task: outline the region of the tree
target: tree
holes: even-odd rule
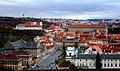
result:
[[[96,56],[96,69],[101,69],[102,67],[101,59],[99,53],[99,51]]]

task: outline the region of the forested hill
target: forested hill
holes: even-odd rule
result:
[[[22,39],[28,41],[33,41],[34,37],[36,36],[40,36],[44,35],[45,31],[44,30],[40,31],[42,30],[37,31],[39,30],[13,30],[13,29],[17,24],[30,22],[34,21],[38,22],[42,21],[43,23],[43,27],[45,28],[54,23],[47,22],[42,20],[43,19],[29,18],[21,18],[7,17],[0,17],[0,48],[5,46],[4,45],[7,41],[11,40],[9,41],[16,41]]]

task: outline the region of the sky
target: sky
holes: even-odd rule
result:
[[[25,17],[29,17],[42,18],[57,18],[74,19],[119,19],[120,17],[120,0],[0,0],[0,16],[7,16],[18,17],[22,17],[23,13],[25,16]]]

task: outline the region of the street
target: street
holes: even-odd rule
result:
[[[43,59],[39,61],[34,68],[30,69],[33,70],[38,70],[45,69],[43,70],[48,69],[56,69],[55,60],[58,59],[58,55],[59,57],[62,52],[61,50],[57,50],[52,53],[42,58]]]

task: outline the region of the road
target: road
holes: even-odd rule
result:
[[[58,59],[58,55],[59,57],[62,52],[61,50],[57,50],[47,56],[43,57],[43,59],[39,61],[35,67],[30,70],[39,70],[44,69],[42,70],[51,69],[56,69],[55,62],[56,59]]]

